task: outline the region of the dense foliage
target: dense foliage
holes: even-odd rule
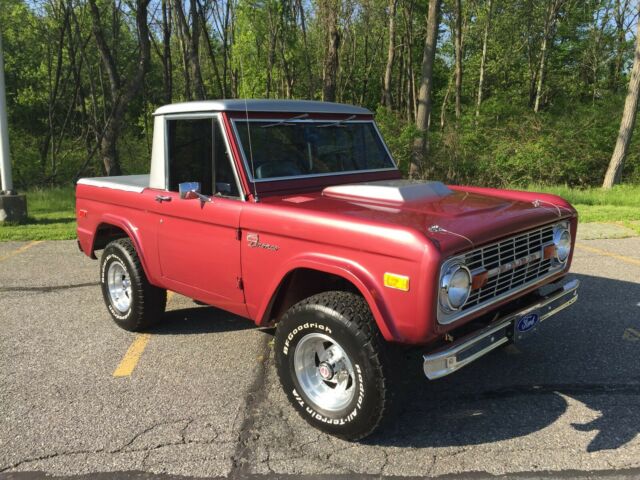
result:
[[[20,187],[69,184],[81,175],[101,175],[111,170],[105,158],[107,130],[118,122],[114,160],[125,174],[147,171],[151,139],[151,112],[161,104],[192,99],[241,97],[326,99],[363,105],[373,110],[393,154],[406,172],[411,159],[426,23],[428,0],[139,0],[1,0],[0,27],[3,39],[14,182]],[[433,106],[424,175],[456,183],[495,185],[542,183],[564,183],[575,186],[600,185],[616,142],[633,54],[637,7],[627,0],[443,0],[433,78]],[[640,182],[640,152],[633,144],[622,172],[625,182]],[[145,64],[136,13],[145,8],[151,52]],[[455,82],[456,5],[460,5],[461,47],[460,89]],[[119,112],[117,107],[131,78],[143,71],[143,84]],[[393,51],[387,102],[383,101],[389,50]],[[110,72],[97,39],[102,33],[114,70]],[[480,71],[484,69],[482,99],[478,101]],[[390,19],[394,19],[393,43],[389,43]],[[456,96],[462,108],[456,113]]]

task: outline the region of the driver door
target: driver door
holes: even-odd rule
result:
[[[242,202],[236,176],[225,143],[220,122],[217,116],[194,118],[179,117],[166,119],[166,150],[168,169],[168,189],[156,198],[155,210],[157,223],[159,263],[165,284],[177,292],[236,313],[245,313],[244,298],[241,282],[240,243],[237,236]],[[184,182],[199,182],[201,187],[200,193],[209,197],[210,201],[203,201],[199,199],[181,199],[178,192],[178,185]]]

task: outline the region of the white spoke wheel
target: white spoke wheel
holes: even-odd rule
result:
[[[358,440],[372,433],[380,423],[388,403],[388,392],[382,360],[382,340],[368,306],[362,297],[350,292],[334,291],[321,293],[308,298],[291,307],[278,323],[275,338],[275,361],[281,384],[291,404],[308,423],[325,432],[347,440]]]
[[[130,239],[123,238],[110,242],[105,248],[100,261],[101,285],[105,303],[112,318],[119,327],[131,331],[141,331],[159,320],[164,312],[166,305],[166,290],[150,285],[136,251]]]

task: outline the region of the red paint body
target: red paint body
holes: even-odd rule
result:
[[[141,193],[83,185],[77,187],[77,211],[87,211],[85,216],[78,215],[78,236],[83,253],[93,256],[96,233],[100,225],[113,225],[125,231],[132,239],[151,283],[251,319],[260,326],[272,320],[265,315],[276,292],[288,273],[300,268],[316,270],[339,276],[352,283],[368,302],[381,332],[387,340],[411,344],[426,344],[440,337],[446,332],[500,305],[496,304],[449,325],[438,325],[436,318],[438,277],[441,263],[450,256],[470,249],[469,243],[461,237],[427,231],[434,224],[468,237],[478,246],[563,219],[570,219],[572,238],[576,235],[577,213],[567,202],[556,196],[534,193],[470,187],[450,187],[455,194],[433,200],[400,205],[332,198],[322,195],[322,189],[330,185],[400,178],[399,172],[366,173],[264,183],[258,183],[259,202],[253,202],[253,187],[248,180],[229,122],[229,114],[222,114],[233,156],[248,201],[214,197],[211,203],[181,200],[177,193],[147,188]],[[406,292],[383,287],[383,276],[386,271],[411,277],[410,291]],[[259,243],[277,246],[278,250],[250,247],[247,234],[259,234]],[[559,217],[557,208],[545,205],[535,207],[531,202],[535,199],[552,202],[561,207]],[[570,258],[565,269],[542,283],[554,282],[566,273],[571,263]],[[172,201],[159,203],[155,199],[159,194],[172,196]],[[537,288],[538,284],[502,302],[506,303]]]

